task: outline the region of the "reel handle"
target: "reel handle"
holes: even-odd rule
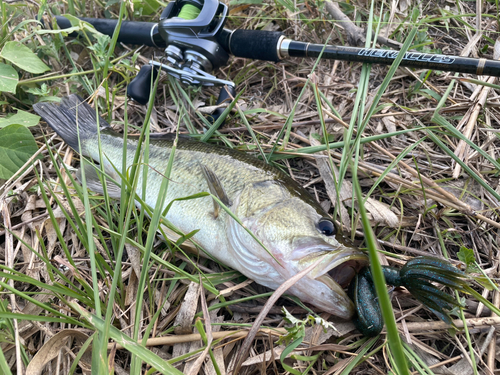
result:
[[[217,36],[217,40],[221,45],[225,51],[239,57],[277,62],[281,60],[286,56],[280,56],[280,51],[281,41],[285,39],[284,33],[279,32],[265,31],[259,30],[243,30],[241,29],[233,31],[224,28]],[[165,41],[158,31],[158,23],[150,22],[122,21],[122,25],[118,36],[118,41],[127,44],[143,45],[160,48],[164,48],[167,46]],[[80,17],[81,20],[89,23],[98,31],[105,35],[112,36],[119,20],[113,19],[90,18]],[[63,16],[55,16],[58,26],[62,29],[66,29],[72,27],[71,22]]]
[[[152,83],[156,80],[158,73],[158,68],[152,65],[143,65],[137,75],[130,83],[127,87],[127,96],[131,98],[135,101],[142,105],[146,105],[149,101]]]
[[[220,91],[219,96],[216,102],[216,106],[226,101],[230,102],[235,98],[236,94],[236,92],[234,86],[223,86]],[[212,114],[207,116],[207,119],[213,124],[221,116],[225,109],[223,108],[217,108]]]

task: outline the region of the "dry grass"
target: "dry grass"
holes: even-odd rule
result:
[[[363,236],[352,200],[350,161],[359,160],[358,176],[364,193],[371,195],[366,204],[385,264],[400,266],[408,259],[421,254],[445,257],[460,265],[458,254],[462,248],[472,249],[477,268],[471,270],[484,281],[471,284],[484,297],[500,308],[499,291],[486,289],[485,275],[495,283],[498,278],[500,233],[499,170],[491,161],[500,159],[500,91],[455,78],[453,73],[398,69],[379,103],[379,108],[363,128],[363,137],[430,126],[363,144],[358,152],[332,148],[328,154],[339,169],[346,172],[340,213],[345,232],[363,248]],[[78,237],[72,224],[84,217],[85,205],[76,194],[72,200],[61,190],[61,180],[72,186],[66,172],[55,174],[61,164],[51,159],[42,136],[51,137],[50,147],[67,165],[78,166],[78,157],[43,125],[32,129],[42,149],[43,159],[34,162],[22,177],[5,183],[0,190],[1,224],[7,231],[0,227],[1,294],[0,302],[2,361],[15,373],[22,373],[30,361],[37,374],[68,373],[80,354],[76,373],[88,373],[97,349],[87,351],[98,323],[85,314],[95,313],[92,266],[84,237]],[[135,303],[140,276],[144,270],[140,248],[145,242],[145,231],[134,229],[129,234],[138,244],[127,243],[113,308],[112,326],[131,338],[135,329],[149,339],[150,350],[185,373],[225,374],[239,355],[244,337],[269,297],[269,291],[212,261],[172,252],[162,242],[155,242],[138,328],[132,325],[136,317]],[[361,64],[322,60],[313,72],[314,59],[291,59],[277,64],[234,58],[216,76],[237,82],[237,92],[243,92],[238,103],[256,135],[252,138],[236,110],[210,140],[253,153],[256,139],[266,154],[279,142],[272,161],[309,190],[332,215],[336,196],[331,180],[331,168],[304,147],[317,145],[327,131],[330,142],[342,141],[350,122],[358,127],[361,121],[351,118],[361,77]],[[393,291],[393,307],[408,356],[418,362],[411,368],[424,373],[497,374],[500,360],[495,330],[500,318],[471,296],[461,295],[466,305],[463,320],[457,314],[456,330],[451,330],[400,288]],[[375,19],[385,19],[380,33],[402,43],[412,26],[407,22],[414,7],[424,20],[414,44],[425,44],[425,48],[448,54],[492,57],[492,42],[498,37],[498,3],[484,2],[479,18],[473,2],[422,2],[402,1],[374,5]],[[355,373],[387,373],[393,369],[383,333],[378,340],[365,340],[349,322],[339,322],[327,313],[318,311],[321,317],[334,323],[339,332],[308,325],[302,346],[283,363],[302,373],[326,374]],[[316,43],[345,44],[346,34],[331,22],[321,4],[297,2],[298,11],[287,10],[281,2],[249,5],[240,2],[231,6],[229,28],[281,30],[295,39]],[[48,96],[96,93],[103,113],[112,119],[112,127],[122,131],[125,117],[131,125],[142,126],[147,108],[129,102],[124,113],[125,84],[135,74],[132,68],[162,51],[145,48],[113,64],[104,87],[102,70],[76,77],[47,80]],[[160,83],[152,116],[152,131],[174,132],[179,122],[181,133],[201,134],[206,128],[193,109],[215,104],[216,89],[190,90],[184,97],[166,77]],[[241,373],[286,373],[279,356],[286,347],[276,339],[286,332],[282,307],[303,320],[309,311],[293,300],[282,298],[269,311],[242,367]],[[33,34],[33,25],[26,25],[9,37],[29,44],[57,75],[70,74],[73,62],[79,71],[102,69],[102,51],[90,51],[73,40]],[[94,232],[101,309],[106,312],[118,244],[105,229],[118,230],[120,217],[114,202],[109,210],[100,196],[89,196],[98,232]],[[32,85],[20,85],[16,94],[0,93],[4,112],[26,109],[42,97],[25,92]],[[387,66],[372,66],[363,107],[366,113],[388,71]],[[5,5],[15,16],[7,23],[10,31],[24,19],[33,19],[40,8],[35,4],[9,3]],[[130,374],[130,352],[111,344],[108,359],[116,374]],[[349,18],[365,28],[370,12],[370,3],[355,0],[344,6]],[[95,17],[104,17],[102,1],[76,2],[76,14]],[[286,145],[277,139],[293,107],[295,111]],[[484,152],[476,152],[449,129],[454,126]],[[211,325],[210,353],[199,336]],[[146,226],[140,213],[133,212],[131,228]],[[444,149],[443,145],[458,155],[468,169],[464,170]],[[325,122],[320,119],[316,88],[324,95],[321,104]],[[50,2],[53,9],[68,11],[63,2]],[[126,54],[128,46],[117,46],[115,57]],[[8,312],[30,315],[28,320],[17,319]],[[206,327],[193,326],[197,317],[203,317]],[[109,6],[106,15],[119,13],[116,5]],[[200,274],[211,281],[200,288]],[[140,370],[145,373],[152,368],[144,364]],[[476,21],[481,27],[474,38]],[[446,14],[467,14],[449,18]],[[153,16],[135,19],[153,20]]]

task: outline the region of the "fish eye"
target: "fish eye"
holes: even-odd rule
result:
[[[327,236],[331,236],[335,234],[335,226],[333,222],[331,220],[323,218],[318,223],[318,228],[321,233]]]

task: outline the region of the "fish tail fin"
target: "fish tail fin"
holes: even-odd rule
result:
[[[62,99],[59,105],[52,103],[47,103],[43,102],[34,104],[33,107],[36,113],[42,117],[48,124],[70,147],[86,156],[85,150],[79,150],[79,136],[82,146],[83,141],[95,135],[97,131],[98,122],[95,110],[77,95],[71,95]],[[101,128],[110,126],[107,122],[99,117],[99,125]]]

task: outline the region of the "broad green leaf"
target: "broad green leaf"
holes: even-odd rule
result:
[[[29,129],[21,125],[11,125],[0,130],[0,179],[8,179],[14,175],[29,159],[38,149],[37,145],[34,138]]]
[[[70,14],[63,14],[62,16],[68,19],[73,27],[78,27],[85,21],[83,21],[76,17]]]
[[[475,258],[474,251],[462,245],[457,255],[460,261],[466,264],[466,272],[471,273],[480,274],[477,276],[473,276],[473,279],[480,284],[485,288],[489,290],[499,290],[495,282],[491,280],[488,276],[481,268],[477,263]]]
[[[288,311],[285,307],[282,307],[282,313],[283,311],[285,315],[284,319],[288,321],[289,323],[294,325],[297,326],[304,323],[305,322],[296,318],[291,314]]]
[[[25,91],[34,95],[41,96],[47,96],[50,92],[50,90],[45,82],[39,87],[30,87],[25,89]]]
[[[462,246],[457,254],[459,260],[465,263],[467,268],[474,264],[475,260],[475,256],[473,250],[468,248],[464,246]]]
[[[85,30],[94,33],[98,32],[97,31],[93,25],[78,18],[70,14],[64,14],[63,16],[69,20],[72,26],[72,28],[66,30],[73,32],[74,31],[76,31]]]
[[[40,121],[40,117],[25,111],[19,110],[16,114],[11,116],[7,118],[0,118],[0,128],[15,124],[24,126],[25,127],[29,127],[37,125]]]
[[[63,16],[69,20],[72,26],[72,27],[66,29],[60,30],[56,30],[53,32],[60,32],[71,33],[77,31],[81,31],[88,32],[92,34],[103,35],[103,34],[96,30],[94,26],[90,23],[82,20],[70,14],[63,14]]]
[[[35,54],[31,50],[31,49],[24,45],[19,42],[13,41],[8,41],[4,46],[0,53],[0,57],[12,63],[22,69],[30,73],[39,74],[51,69]]]
[[[11,66],[6,64],[0,63],[0,92],[6,92],[15,93],[17,84],[19,79],[18,74],[15,69]]]
[[[160,4],[155,0],[133,0],[134,8],[134,10],[138,13],[142,15],[149,15],[157,11],[160,6]]]

